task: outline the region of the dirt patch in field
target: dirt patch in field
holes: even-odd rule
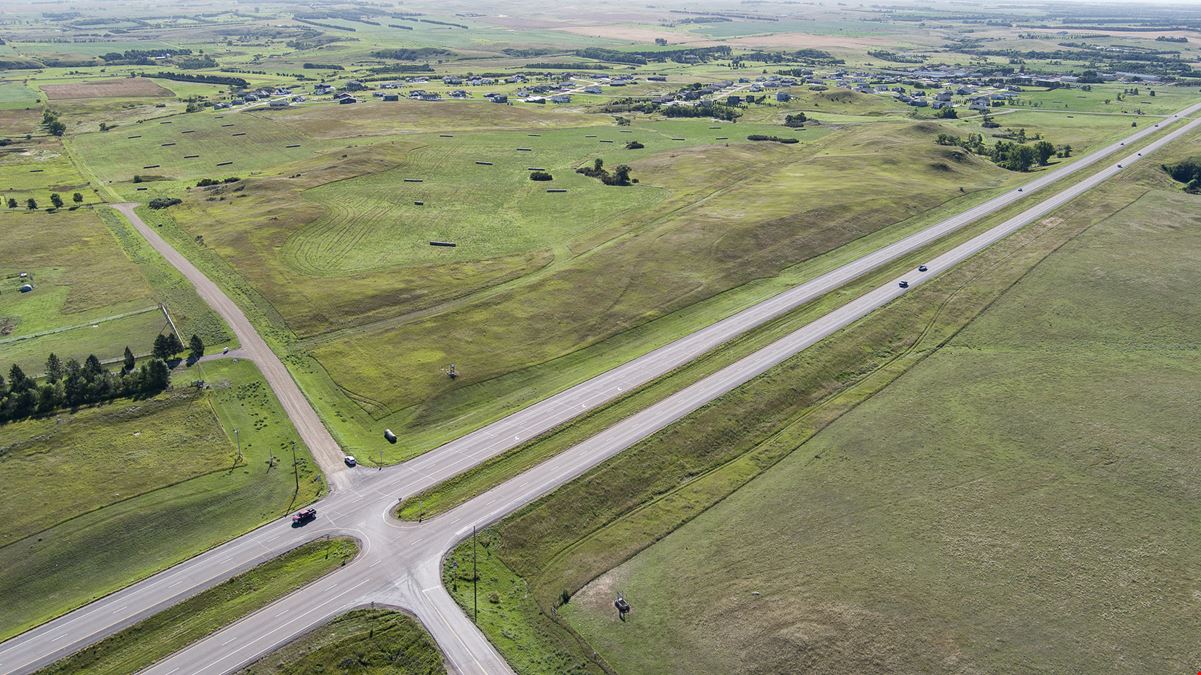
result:
[[[67,84],[54,84],[42,85],[41,88],[50,100],[88,98],[162,96],[174,96],[173,92],[148,79],[139,77],[137,78],[114,78],[105,80]]]

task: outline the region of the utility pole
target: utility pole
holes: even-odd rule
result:
[[[473,532],[472,536],[473,546],[473,622],[478,624],[478,579],[476,545],[476,526],[473,525]]]
[[[298,466],[296,458],[295,449],[295,443],[294,439],[291,443],[291,447],[294,471],[295,481],[295,490],[298,495],[299,489],[299,483]]]
[[[240,446],[240,440],[239,431],[236,427],[234,430],[235,440],[237,447],[237,452],[235,465],[239,464],[243,461],[243,457],[242,452]]]

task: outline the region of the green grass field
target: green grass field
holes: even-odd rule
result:
[[[6,451],[0,460],[0,473],[11,487],[11,509],[32,509],[32,513],[8,519],[0,549],[0,563],[6,571],[0,586],[6,609],[0,621],[0,636],[7,637],[206,550],[314,499],[325,489],[322,478],[254,366],[250,362],[213,361],[173,376],[175,391],[147,401],[121,401],[55,418],[7,424],[1,432]],[[296,494],[290,454],[293,440],[297,445],[300,492]],[[212,387],[202,392],[185,391],[196,376]],[[239,431],[243,460],[235,466],[234,429]],[[275,470],[268,467],[268,456],[281,458]]]
[[[843,460],[839,452],[811,445],[836,427],[859,435],[855,450],[879,444],[897,429],[912,428],[925,439],[933,422],[922,417],[910,419],[908,403],[926,394],[928,382],[908,389],[898,400],[895,416],[875,425],[872,415],[855,407],[895,380],[898,387],[939,358],[939,346],[950,339],[961,342],[1008,300],[1019,310],[1046,304],[1045,317],[1053,316],[1065,287],[1088,286],[1093,280],[1070,269],[1045,283],[1047,297],[1016,300],[1006,290],[1052,268],[1050,262],[1026,271],[1067,242],[1064,250],[1085,246],[1089,236],[1075,236],[1101,220],[1126,239],[1109,246],[1123,257],[1118,269],[1144,269],[1160,249],[1158,241],[1133,247],[1148,222],[1189,222],[1190,197],[1179,195],[1154,165],[1137,168],[1137,178],[1073,206],[1070,217],[1049,219],[1004,243],[778,369],[639,446],[485,534],[481,596],[496,591],[500,602],[481,604],[481,624],[521,672],[592,668],[570,630],[578,631],[616,670],[690,672],[748,667],[778,670],[783,662],[773,658],[797,659],[796,640],[764,638],[787,626],[811,626],[800,618],[772,624],[772,616],[797,616],[788,599],[795,596],[795,578],[817,579],[807,568],[813,560],[790,554],[797,542],[831,569],[821,580],[839,579],[848,548],[828,545],[848,523],[860,522],[855,499],[872,499],[876,492],[859,490],[861,478],[897,483],[888,494],[910,491],[923,482],[909,480],[906,452],[918,446],[923,457],[950,455],[953,463],[955,443],[940,443],[937,452],[908,435],[896,441],[898,461],[873,474],[870,462]],[[820,614],[850,621],[845,624],[814,624],[810,653],[809,667],[830,669],[831,664],[859,664],[881,651],[879,644],[852,643],[818,652],[831,625],[842,625],[851,641],[867,616]],[[778,533],[789,527],[786,538],[747,545],[745,532],[728,527],[730,502],[753,489],[757,503],[746,497],[746,523]],[[1019,343],[1046,320],[1003,316],[996,321]],[[615,592],[624,591],[635,607],[633,622],[647,621],[638,628],[616,622],[611,605]],[[773,469],[711,511],[705,510],[781,460],[798,468],[761,489],[756,487],[784,469]],[[964,411],[952,386],[943,385],[947,397],[929,406],[939,420]],[[627,571],[644,558],[658,561],[651,584],[637,586]],[[830,530],[829,536],[813,538],[797,531],[781,513],[795,513],[801,522]],[[1140,293],[1165,295],[1153,272],[1138,272],[1141,281],[1129,285]],[[1080,338],[1078,333],[1052,353],[1036,344],[1040,362],[1054,362]],[[770,610],[755,611],[751,591],[779,596]],[[566,607],[558,607],[560,590],[571,592],[603,573]],[[1010,403],[991,401],[987,409],[1011,426]],[[651,612],[663,602],[673,607],[648,617],[631,588],[646,594]],[[827,470],[844,477],[846,488],[839,494],[826,489]],[[888,528],[874,520],[855,531],[887,538]],[[1177,263],[1168,275],[1170,288],[1186,288]],[[712,524],[694,537],[682,538],[697,525],[683,525],[695,518]],[[895,550],[889,539],[868,550],[857,539],[852,551]],[[1164,342],[1178,346],[1183,359],[1191,349],[1169,331]],[[1077,311],[1080,318],[1069,323],[1077,330],[1087,331],[1094,321]],[[1046,397],[1060,380],[1035,377]],[[954,426],[956,433],[974,435],[974,419]],[[1039,368],[994,369],[1018,378]],[[956,589],[958,595],[981,593],[964,579]],[[1144,326],[1151,322],[1115,317],[1115,324]],[[667,563],[654,552],[669,548],[678,558]],[[1174,388],[1188,381],[1187,369],[1170,379]],[[992,346],[972,348],[973,358],[994,353]],[[1081,414],[1080,398],[1072,398],[1063,407]],[[450,559],[461,563],[470,552],[465,545]],[[887,501],[879,516],[886,519],[898,505]],[[983,317],[957,338],[953,337],[984,309]],[[811,491],[796,489],[816,470]],[[1174,226],[1172,237],[1187,237],[1188,226]],[[877,632],[890,641],[899,623]],[[1193,320],[1188,312],[1175,314],[1181,327]],[[547,620],[557,612],[570,620],[563,625]],[[976,379],[995,398],[1006,386],[989,387]],[[888,588],[903,587],[909,576],[900,576]],[[1083,364],[1095,358],[1087,348],[1079,357]],[[664,542],[638,555],[638,550],[664,537]],[[1076,397],[1089,396],[1092,389],[1075,387]],[[1137,412],[1116,416],[1129,422],[1140,418]],[[927,646],[916,637],[897,644]],[[633,555],[628,566],[602,574]],[[1037,409],[1043,399],[1030,396],[1029,408]],[[1115,295],[1087,289],[1084,297]],[[1038,422],[1049,425],[1046,415],[1028,414]],[[925,588],[903,594],[922,599]],[[908,652],[887,663],[907,663]],[[1175,259],[1183,261],[1190,255],[1185,246]],[[1186,639],[1182,628],[1167,640]],[[998,437],[992,433],[978,442],[990,444]],[[1106,427],[1088,427],[1094,434],[1111,431]],[[778,558],[798,567],[775,567]],[[696,566],[710,571],[708,575],[691,573]],[[826,518],[829,508],[846,515]],[[1084,441],[1089,442],[1086,430],[1076,427]],[[1003,438],[1021,438],[1003,430]]]
[[[135,263],[126,256],[119,243],[95,211],[88,209],[51,213],[21,210],[0,212],[0,227],[4,229],[6,246],[0,252],[0,322],[3,326],[1,340],[29,335],[69,326],[81,325],[111,316],[144,309],[156,304],[154,291]],[[19,286],[27,281],[35,287],[31,293],[18,293]],[[0,362],[5,361],[6,348],[0,342]],[[152,333],[143,337],[142,341],[153,340]],[[22,279],[19,273],[26,273],[29,277]]]
[[[988,670],[1020,664],[1050,669],[1102,668],[1138,672],[1186,667],[1201,657],[1188,627],[1197,621],[1188,580],[1196,573],[1194,489],[1184,477],[1196,472],[1187,402],[1197,396],[1196,344],[1190,330],[1201,310],[1190,300],[1197,275],[1191,261],[1200,245],[1193,197],[1167,191],[1149,166],[1142,184],[1130,184],[1065,219],[1083,232],[1052,253],[950,341],[878,393],[813,436],[804,428],[784,428],[772,442],[797,445],[778,465],[666,538],[589,584],[561,613],[612,667],[622,672],[800,668],[851,673],[865,667]],[[618,623],[610,604],[618,589],[637,607],[629,623]],[[1107,199],[1111,216],[1096,218],[1094,208]]]
[[[352,539],[336,538],[309,542],[144,620],[40,671],[44,673],[108,673],[114,675],[139,671],[338,568],[357,555],[359,545]]]
[[[295,675],[333,671],[371,674],[430,675],[446,672],[441,655],[431,637],[419,623],[404,613],[380,609],[361,609],[343,615],[240,671],[241,675]]]
[[[211,346],[220,346],[229,340],[222,323],[173,269],[157,257],[122,218],[106,210],[83,209],[54,212],[34,211],[0,212],[0,225],[10,246],[0,250],[0,363],[6,370],[14,362],[30,374],[39,374],[48,354],[81,360],[92,354],[105,361],[119,358],[127,345],[137,355],[149,354],[155,336],[169,327],[158,303],[164,303],[185,339],[196,332]],[[34,286],[33,292],[19,293],[19,285],[28,282]]]

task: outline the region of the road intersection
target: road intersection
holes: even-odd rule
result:
[[[0,672],[30,672],[315,537],[346,534],[360,540],[362,553],[345,567],[192,645],[148,669],[149,673],[225,673],[247,664],[349,609],[368,605],[400,607],[416,615],[442,648],[449,665],[461,673],[509,672],[504,659],[454,602],[441,583],[441,562],[448,551],[472,532],[526,505],[903,294],[902,279],[913,288],[1093,188],[1160,147],[1201,126],[1201,120],[1190,120],[1140,149],[1113,160],[1109,156],[1200,110],[1199,104],[1002,195],[575,386],[403,464],[377,472],[346,470],[340,450],[284,367],[232,300],[134,214],[132,205],[116,205],[159,252],[180,270],[235,331],[246,355],[257,363],[331,482],[331,494],[317,504],[319,519],[303,528],[292,528],[289,519],[273,522],[192,559],[0,644]],[[744,333],[999,210],[1083,168],[1105,161],[1104,168],[925,263],[929,271],[908,271],[767,346],[669,396],[550,459],[435,518],[420,524],[398,522],[390,514],[399,499],[423,490],[650,381]]]

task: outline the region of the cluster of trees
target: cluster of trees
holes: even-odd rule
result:
[[[532,62],[524,65],[524,68],[532,70],[571,70],[602,71],[611,70],[611,67],[602,64],[571,62]]]
[[[631,168],[626,164],[618,165],[612,173],[604,168],[603,159],[597,158],[592,167],[579,167],[576,172],[590,177],[597,178],[607,185],[624,186],[628,186],[639,181],[630,177]]]
[[[659,50],[640,50],[624,51],[595,47],[576,50],[574,54],[578,57],[614,63],[642,65],[652,62],[704,63],[716,58],[729,58],[733,50],[728,46],[716,46],[714,47],[700,47]]]
[[[576,56],[602,61],[638,65],[644,65],[649,62],[646,57],[633,52],[628,52],[596,47],[588,47],[590,48],[580,49],[575,51]]]
[[[1003,140],[999,140],[991,146],[986,145],[981,134],[969,134],[966,140],[951,134],[938,134],[936,142],[941,145],[952,145],[961,147],[979,155],[986,156],[1000,167],[1013,171],[1027,171],[1035,165],[1044,166],[1048,164],[1051,157],[1069,157],[1072,150],[1070,145],[1056,146],[1045,140],[1039,140],[1031,144]]]
[[[42,126],[52,135],[61,137],[65,133],[66,126],[58,117],[58,113],[48,109],[43,112]]]
[[[334,64],[325,64],[305,62],[302,67],[305,69],[312,69],[335,70],[340,71],[345,69],[342,65]]]
[[[1201,159],[1195,158],[1191,158],[1172,165],[1162,165],[1163,170],[1169,174],[1174,180],[1185,184],[1185,190],[1191,193],[1197,193],[1201,194]]]
[[[792,137],[780,137],[772,135],[752,134],[747,137],[748,140],[753,141],[769,141],[787,144],[794,144],[800,141],[796,138]]]
[[[293,20],[297,22],[314,26],[319,28],[337,30],[348,32],[357,32],[355,28],[319,22],[294,16]]]
[[[633,150],[636,149],[642,149],[646,146],[640,142],[636,140],[631,140],[625,145],[625,149]]]
[[[680,117],[699,118],[708,117],[733,122],[741,116],[742,112],[733,107],[709,101],[702,101],[693,106],[685,105],[670,105],[662,108],[661,112],[665,117],[674,118]]]
[[[530,175],[530,179],[534,181],[549,181],[553,180],[553,176],[549,173],[544,171],[533,171]]]
[[[62,208],[65,202],[62,197],[57,193],[51,193],[50,200],[53,209]],[[26,200],[26,208],[29,210],[35,210],[39,207],[35,198],[31,197]],[[6,201],[8,209],[15,209],[19,207],[18,199],[12,197],[8,197]],[[72,196],[72,200],[76,206],[80,205],[84,200],[83,194],[76,192]]]
[[[166,56],[187,56],[192,54],[191,49],[147,50],[132,49],[121,52],[111,52],[103,54],[99,57],[109,65],[150,65],[155,63],[155,57]]]
[[[148,202],[148,206],[153,209],[162,209],[182,203],[182,199],[171,197],[157,197],[152,199]]]
[[[837,58],[822,49],[806,48],[793,51],[774,51],[770,52],[760,51],[753,51],[738,56],[737,61],[752,61],[768,63],[803,63],[811,65],[833,65],[845,63],[843,59]]]
[[[918,54],[901,54],[893,51],[885,50],[868,50],[868,55],[880,60],[898,63],[919,64],[924,63],[928,58],[927,56]]]
[[[173,59],[176,66],[183,69],[189,69],[214,68],[219,65],[217,61],[210,56],[206,55],[200,55],[198,56]]]
[[[65,407],[76,407],[122,397],[150,395],[166,389],[170,383],[170,370],[163,359],[155,358],[135,369],[134,356],[127,346],[122,368],[118,373],[105,368],[95,355],[89,355],[82,365],[75,358],[63,361],[53,353],[48,356],[43,379],[41,383],[25,374],[19,366],[14,364],[9,371],[8,381],[0,375],[0,424],[50,412]]]
[[[198,187],[204,187],[240,182],[240,177],[228,177],[224,179],[218,179],[204,178],[199,180],[196,185]]]
[[[807,120],[807,116],[802,112],[786,115],[784,124],[788,127],[795,128],[803,127]]]

